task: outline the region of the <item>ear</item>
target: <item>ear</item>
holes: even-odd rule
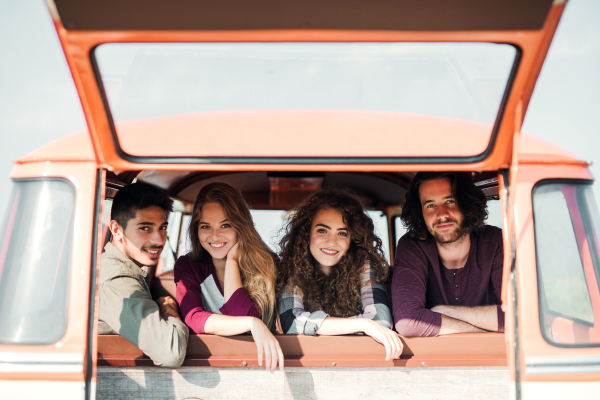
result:
[[[111,232],[112,236],[112,240],[110,241],[114,241],[121,242],[123,238],[123,230],[120,224],[115,220],[111,220],[109,224],[109,228]]]

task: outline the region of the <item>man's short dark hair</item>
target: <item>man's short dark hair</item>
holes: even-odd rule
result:
[[[156,206],[164,210],[166,215],[173,211],[173,201],[163,192],[159,189],[151,185],[141,182],[136,183],[126,186],[118,191],[113,200],[110,219],[117,221],[124,230],[129,220],[135,218],[137,211],[141,209],[145,209],[149,207]]]
[[[475,186],[468,172],[418,172],[410,183],[402,210],[401,220],[404,226],[411,237],[421,240],[425,240],[432,237],[428,230],[423,217],[420,196],[420,187],[424,182],[446,178],[450,180],[452,191],[452,195],[456,201],[459,209],[464,216],[464,220],[462,228],[465,232],[471,232],[479,229],[483,226],[488,214],[487,210],[486,197],[482,190]]]

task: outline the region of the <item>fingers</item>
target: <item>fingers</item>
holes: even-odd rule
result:
[[[399,336],[394,331],[393,334],[393,339],[395,343],[397,350],[397,351],[394,357],[393,358],[395,359],[400,358],[401,355],[403,350],[404,345],[403,344]]]
[[[263,354],[263,348],[262,344],[261,344],[257,342],[256,344],[257,348],[258,356],[258,365],[261,366],[262,366]]]
[[[272,373],[276,370],[278,357],[278,353],[276,348],[275,343],[272,343],[271,350],[271,355],[272,357],[271,362],[272,360],[270,372]]]
[[[279,365],[280,371],[283,371],[284,367],[284,356],[282,351],[278,342],[276,342],[277,352],[279,360]]]
[[[264,346],[264,353],[265,363],[265,367],[267,371],[273,372],[273,369],[271,368],[272,360],[272,353],[270,348],[267,344],[267,346]]]

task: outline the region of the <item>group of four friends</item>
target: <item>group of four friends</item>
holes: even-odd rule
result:
[[[321,189],[310,195],[291,211],[278,256],[265,244],[256,230],[247,204],[239,191],[224,183],[211,183],[202,188],[195,201],[189,229],[191,251],[177,260],[174,267],[177,300],[168,296],[152,301],[148,268],[156,266],[167,239],[168,214],[172,211],[172,200],[157,188],[143,183],[136,183],[119,190],[113,201],[109,227],[110,237],[101,258],[99,334],[119,334],[143,351],[158,365],[177,368],[184,361],[189,332],[227,336],[250,332],[258,348],[258,364],[271,371],[284,366],[284,357],[274,333],[316,335],[366,334],[384,346],[387,360],[399,358],[404,348],[399,336],[431,336],[467,332],[504,331],[504,315],[500,307],[503,255],[501,229],[484,224],[487,216],[486,196],[474,184],[469,174],[457,172],[428,172],[417,174],[410,183],[400,217],[408,231],[397,243],[394,266],[390,266],[384,256],[381,239],[376,235],[373,222],[366,213],[359,197],[343,189]],[[391,310],[384,284],[391,274]]]

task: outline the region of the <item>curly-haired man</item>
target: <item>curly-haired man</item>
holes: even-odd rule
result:
[[[504,331],[504,314],[500,307],[503,260],[502,234],[501,229],[484,224],[487,214],[486,196],[474,184],[468,173],[460,172],[420,172],[414,177],[409,186],[401,218],[408,232],[398,241],[392,283],[392,302],[396,331],[405,336],[434,336],[455,333],[469,332]]]

